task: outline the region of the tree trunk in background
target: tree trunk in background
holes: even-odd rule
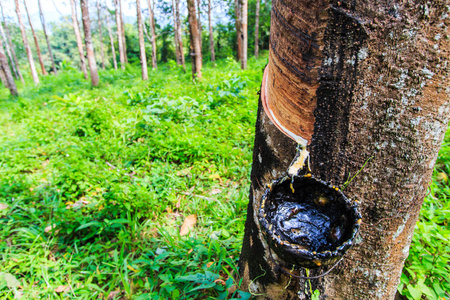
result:
[[[84,33],[86,49],[88,62],[90,71],[91,81],[92,86],[98,86],[99,82],[99,78],[92,41],[90,25],[90,20],[88,6],[88,0],[80,0]]]
[[[52,67],[55,75],[57,75],[57,69],[55,64],[54,59],[51,48],[47,33],[45,19],[42,11],[41,2],[42,1],[38,0],[39,11],[40,15],[41,23],[43,28],[44,34],[46,41],[49,54],[52,63]]]
[[[119,8],[119,4],[118,0],[114,0],[117,29],[118,44],[119,52],[119,56],[120,64],[122,69],[125,70],[125,56],[123,42],[122,35],[121,18],[121,14]]]
[[[121,36],[123,48],[124,54],[124,60],[126,64],[128,64],[127,49],[126,40],[125,27],[123,18],[122,7],[122,2],[123,1],[119,0],[119,4],[120,22],[121,30],[122,36]]]
[[[142,79],[144,80],[148,80],[148,76],[147,63],[145,48],[145,43],[143,31],[142,17],[140,4],[140,0],[136,0],[137,21],[138,26],[139,42],[141,66]]]
[[[234,0],[235,10],[235,18],[236,16],[235,25],[236,29],[237,45],[237,61],[241,61],[242,51],[242,34],[241,36],[242,28],[242,10],[241,1],[243,0]]]
[[[0,67],[5,76],[6,86],[10,91],[11,96],[17,96],[18,94],[17,88],[9,65],[8,60],[6,56],[4,51],[3,46],[1,39],[0,40]]]
[[[193,78],[202,78],[202,72],[201,74],[202,65],[202,61],[200,52],[201,50],[199,36],[198,26],[196,14],[196,6],[195,0],[187,0],[188,16],[190,36],[190,53],[192,64],[192,74]]]
[[[32,33],[36,48],[36,50],[39,62],[41,67],[42,73],[44,76],[48,74],[45,68],[42,57],[40,48],[36,34],[34,30],[28,10],[26,2],[26,0],[23,0],[29,23]]]
[[[15,0],[16,14],[17,14],[20,28],[25,49],[27,54],[28,59],[33,80],[35,84],[35,85],[39,84],[39,79],[34,62],[32,54],[31,49],[28,42],[24,25],[23,23],[18,0]]]
[[[6,39],[5,33],[3,29],[2,23],[0,21],[0,31],[4,42],[6,47],[7,53],[13,69],[16,79],[18,79],[19,78],[18,73],[18,71],[14,60],[12,55],[11,50],[9,47],[7,37]]]
[[[260,7],[260,0],[256,0],[256,4],[255,21],[255,35],[254,54],[256,58],[258,57],[259,53],[259,25]]]
[[[150,0],[147,0],[147,2],[149,10],[149,21],[151,33],[152,54],[152,68],[155,69],[157,68],[156,46],[156,42],[155,25],[155,19],[154,17],[153,6]]]
[[[114,40],[112,32],[110,25],[109,12],[106,16],[107,25],[107,29],[109,34],[111,47],[113,61],[114,69],[117,70],[117,62],[115,49],[114,44]]]
[[[178,49],[177,53],[178,52],[180,56],[181,64],[183,66],[183,70],[186,71],[185,61],[183,45],[182,38],[182,26],[180,18],[179,3],[180,0],[174,0],[175,4],[175,9],[177,28],[177,35],[178,41],[177,43]]]
[[[241,68],[245,70],[247,67],[247,59],[248,39],[248,33],[247,29],[248,19],[248,0],[241,0],[242,16],[241,31],[242,47],[241,64]]]
[[[197,0],[197,11],[198,17],[197,19],[199,35],[199,42],[200,50],[201,60],[202,58],[202,33],[201,16],[201,0]]]
[[[239,266],[243,282],[241,289],[260,295],[260,299],[312,299],[309,291],[320,290],[320,299],[394,299],[405,259],[407,258],[412,235],[447,125],[450,111],[448,89],[449,71],[444,62],[449,58],[449,39],[441,38],[448,34],[448,19],[443,21],[447,8],[442,1],[427,2],[427,10],[403,0],[388,6],[387,2],[354,1],[350,4],[334,1],[274,0],[272,4],[271,33],[269,62],[264,75],[257,121],[249,202],[243,246]],[[259,210],[261,197],[267,183],[284,175],[294,155],[296,143],[281,132],[273,123],[274,115],[280,116],[276,121],[283,125],[298,118],[302,120],[296,128],[310,137],[310,154],[312,174],[317,178],[341,187],[347,180],[360,171],[344,191],[348,197],[361,202],[362,224],[355,245],[328,276],[308,281],[291,277],[280,271],[268,257],[267,242],[261,238],[259,221],[255,217]],[[273,104],[269,116],[262,108],[261,102]],[[316,276],[325,270],[310,271],[310,276]],[[292,271],[305,276],[305,270]],[[289,116],[290,120],[283,119],[283,115]],[[276,263],[284,265],[278,258]]]
[[[213,31],[211,13],[211,0],[208,0],[208,12],[209,38],[210,45],[211,61],[214,62],[215,62],[215,58],[214,43]]]
[[[0,78],[3,85],[7,88],[9,88],[6,78],[6,75],[3,70],[0,64]]]
[[[102,30],[101,13],[101,9],[100,5],[99,0],[97,0],[97,17],[99,33],[99,38],[101,53],[101,55],[102,69],[105,70],[105,66],[104,51],[103,43]]]
[[[177,25],[176,18],[175,6],[175,2],[176,1],[172,0],[172,4],[173,22],[174,38],[175,52],[177,65],[181,65],[181,55],[179,54],[178,41],[177,35],[178,35]]]
[[[80,58],[80,61],[81,69],[83,73],[85,79],[88,79],[88,75],[85,60],[83,46],[82,40],[79,28],[75,4],[74,0],[70,0],[72,16],[72,24],[76,38],[78,50]]]

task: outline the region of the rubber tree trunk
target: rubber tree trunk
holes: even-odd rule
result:
[[[142,79],[144,80],[148,80],[147,60],[146,56],[145,47],[145,43],[143,30],[142,17],[141,9],[140,4],[140,0],[136,0],[137,21],[139,38],[140,58],[141,63],[141,67]]]
[[[11,96],[17,96],[18,94],[17,88],[9,65],[8,60],[6,56],[3,48],[3,44],[0,38],[0,67],[2,72],[5,76],[6,86],[10,91]]]
[[[409,4],[406,0],[393,3],[360,1],[340,2],[285,0],[273,0],[271,23],[270,57],[263,80],[257,120],[249,202],[243,245],[239,266],[244,290],[248,289],[260,299],[311,299],[310,291],[319,290],[321,299],[394,299],[405,259],[407,258],[412,235],[448,122],[450,109],[448,92],[449,70],[444,63],[449,55],[449,40],[444,38],[448,31],[448,22],[441,21],[448,12],[444,1],[427,2],[426,8]],[[309,282],[289,276],[274,264],[269,255],[267,243],[262,237],[257,216],[265,186],[285,174],[295,153],[296,142],[282,132],[308,143],[312,175],[339,187],[348,184],[344,192],[349,198],[359,201],[362,218],[360,233],[353,247],[329,275]],[[310,271],[309,276],[320,275],[325,269]],[[291,271],[298,275],[307,275],[304,269]],[[275,258],[277,265],[285,266],[285,262]],[[268,113],[262,108],[264,104],[268,109]]]
[[[111,47],[112,56],[114,69],[117,70],[117,62],[115,48],[114,44],[114,40],[110,24],[109,14],[106,15],[107,29],[109,34]]]
[[[43,13],[42,11],[41,2],[42,1],[38,0],[39,10],[40,18],[44,33],[44,34],[46,41],[47,47],[52,64],[52,67],[55,75],[57,75],[57,69],[55,64],[54,59],[51,48],[49,40],[47,33],[46,25]]]
[[[242,11],[241,15],[242,17],[241,19],[242,21],[240,29],[241,29],[242,50],[241,59],[241,68],[245,70],[247,67],[247,60],[248,38],[248,33],[247,29],[248,21],[248,0],[239,0],[241,3],[241,7]]]
[[[180,0],[173,0],[174,5],[175,9],[175,18],[177,34],[176,36],[177,38],[177,52],[179,56],[180,61],[184,71],[186,71],[185,61],[183,44],[182,37],[182,26],[180,17],[180,13],[179,6]]]
[[[44,62],[43,61],[41,52],[37,37],[29,14],[26,2],[26,0],[23,1],[24,4],[27,15],[27,16],[32,33],[36,48],[36,50],[39,62],[41,67],[42,73],[44,76],[48,74],[45,68]]]
[[[202,57],[202,33],[201,16],[201,0],[197,0],[197,12],[198,18],[197,16],[198,26],[199,36],[200,54]]]
[[[6,22],[4,16],[3,18],[5,26],[5,30],[3,30],[3,27],[0,21],[0,29],[3,40],[4,41],[8,56],[13,69],[14,74],[16,78],[17,79],[21,79],[22,83],[24,83],[23,77],[20,71],[14,49],[12,46],[11,40],[9,34]],[[2,13],[3,15],[3,10]],[[6,35],[5,33],[6,30]]]
[[[85,79],[88,79],[88,75],[86,66],[84,53],[82,40],[79,27],[75,4],[74,0],[70,0],[72,16],[72,24],[74,31],[76,39],[78,51],[79,52],[80,62],[81,69],[83,73]]]
[[[119,52],[119,58],[120,64],[122,69],[125,70],[125,52],[123,43],[122,32],[122,28],[121,23],[122,23],[121,19],[121,15],[119,7],[119,2],[118,0],[114,0],[115,10],[116,21],[117,29],[118,44]]]
[[[102,69],[105,70],[104,48],[103,43],[102,29],[101,14],[101,9],[100,2],[101,1],[97,0],[97,18],[99,34],[99,40],[101,53],[101,57]]]
[[[123,1],[119,0],[119,7],[120,19],[121,25],[120,23],[122,36],[121,36],[124,53],[124,59],[126,64],[128,64],[127,50],[126,39],[125,27],[124,22],[122,10],[122,2]]]
[[[254,54],[256,58],[257,58],[259,54],[259,26],[260,8],[260,0],[256,0],[256,4],[255,19],[255,35]]]
[[[23,23],[21,14],[18,0],[15,0],[16,14],[17,14],[20,28],[25,49],[26,49],[26,51],[29,63],[32,77],[35,84],[36,85],[40,84],[39,83],[39,79],[34,62],[30,46],[29,45],[28,40],[26,34],[25,28]]]
[[[90,24],[90,20],[88,6],[89,8],[88,0],[80,0],[83,26],[86,49],[88,62],[90,71],[91,81],[92,86],[98,86],[99,82],[99,77],[97,67],[94,50],[92,42],[92,38]]]
[[[152,67],[153,69],[157,69],[157,65],[156,48],[156,43],[155,24],[155,20],[154,16],[153,5],[152,1],[148,0],[147,1],[147,2],[149,10],[149,19],[151,35],[152,53]]]
[[[198,26],[196,14],[196,9],[195,0],[187,0],[188,16],[190,36],[190,53],[192,64],[192,73],[193,79],[198,78],[198,79],[202,78],[202,72],[201,74],[202,64],[201,49],[200,44]]]
[[[177,27],[175,7],[175,2],[176,1],[172,0],[172,6],[173,22],[174,40],[175,52],[177,65],[181,65],[181,60],[180,56],[178,52],[178,42],[177,33],[178,35]]]
[[[241,36],[242,28],[242,9],[241,0],[234,0],[235,16],[236,38],[237,38],[236,42],[237,48],[237,61],[240,61],[242,56],[242,34]]]
[[[214,41],[213,32],[212,21],[212,17],[211,10],[212,12],[211,5],[211,0],[208,0],[208,19],[209,37],[210,49],[211,57],[211,61],[214,62],[215,62],[215,58]]]

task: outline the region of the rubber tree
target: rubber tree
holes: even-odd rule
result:
[[[97,3],[97,20],[99,35],[99,39],[101,55],[101,59],[102,69],[105,70],[104,47],[103,44],[102,23],[101,18],[101,7],[100,2],[101,1],[97,0],[96,5]]]
[[[269,62],[264,72],[256,126],[249,204],[239,268],[244,288],[263,299],[311,299],[311,291],[320,290],[320,299],[394,299],[405,259],[407,258],[412,235],[449,119],[449,70],[447,66],[450,46],[448,36],[449,24],[448,0],[413,4],[406,0],[386,1],[338,1],[272,0]],[[308,281],[288,274],[285,269],[289,264],[277,258],[271,259],[268,245],[261,233],[257,215],[261,206],[261,197],[268,184],[284,175],[295,155],[297,142],[308,146],[311,175],[338,187],[345,188],[344,193],[354,201],[358,201],[362,219],[359,235],[340,263],[326,276]],[[300,268],[288,271],[297,276],[318,276],[328,269],[324,267],[308,271]]]
[[[42,1],[38,0],[39,12],[40,18],[46,41],[47,47],[52,64],[53,71],[56,76],[57,74],[57,69],[55,64],[54,57],[52,53],[51,47],[48,36],[46,26],[44,15],[42,9],[41,2]]]
[[[255,37],[254,50],[254,54],[256,58],[258,57],[259,53],[259,26],[260,8],[260,1],[262,0],[256,0],[255,19]]]
[[[211,61],[214,62],[215,62],[214,39],[213,34],[212,20],[211,11],[212,11],[211,6],[211,0],[208,0],[208,23],[209,39],[210,47]]]
[[[78,51],[80,59],[80,66],[83,73],[85,79],[88,79],[88,75],[87,70],[84,53],[83,45],[77,17],[75,1],[74,0],[70,0],[71,9],[72,23],[72,27],[73,27],[76,39]]]
[[[151,36],[152,52],[151,59],[152,57],[152,67],[153,69],[157,69],[157,63],[156,44],[155,21],[154,12],[154,2],[150,0],[147,0],[147,2],[149,13],[149,20]]]
[[[180,15],[180,7],[179,9],[180,0],[172,0],[172,8],[174,12],[174,30],[175,30],[174,34],[176,41],[175,45],[176,45],[177,64],[182,66],[184,71],[186,70],[184,53],[182,37],[182,27]]]
[[[122,22],[121,19],[122,15],[119,8],[119,2],[118,0],[114,0],[115,9],[115,13],[117,28],[118,45],[119,53],[119,58],[120,64],[122,69],[125,70],[125,59],[126,55],[123,42],[122,25],[121,27]]]
[[[98,86],[99,82],[99,78],[97,66],[92,40],[90,20],[89,11],[89,7],[88,0],[80,0],[80,4],[81,8],[82,18],[84,34],[85,43],[87,56],[90,72],[91,82],[92,86]]]
[[[41,51],[37,37],[37,36],[34,29],[30,16],[26,2],[26,0],[23,1],[23,2],[31,30],[33,38],[35,43],[36,49],[36,51],[41,68],[42,72],[42,75],[48,75],[47,71],[46,71],[42,56]]]
[[[6,87],[10,90],[10,94],[13,96],[17,96],[18,94],[17,88],[9,65],[8,60],[3,48],[3,44],[0,38],[0,70],[5,76],[4,80],[5,78]]]
[[[141,11],[140,0],[136,0],[137,21],[139,38],[140,59],[141,63],[141,68],[142,80],[148,80],[147,59],[146,60],[145,43],[143,29],[142,15]]]
[[[195,0],[187,0],[188,15],[190,44],[190,53],[192,65],[192,78],[202,78],[202,74],[201,72],[202,66],[202,62],[201,49],[199,35],[198,24],[196,14],[196,5]]]

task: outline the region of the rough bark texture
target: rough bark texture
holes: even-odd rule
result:
[[[119,6],[120,20],[121,24],[120,22],[122,36],[121,36],[123,48],[124,54],[124,60],[127,65],[128,63],[127,50],[126,41],[126,37],[124,21],[123,17],[122,8],[122,4],[121,0],[119,0]]]
[[[17,88],[9,65],[8,60],[5,54],[2,41],[0,39],[0,66],[2,73],[4,73],[6,83],[6,87],[10,90],[10,94],[13,96],[17,96],[18,94]]]
[[[101,54],[102,69],[105,70],[105,64],[104,53],[103,40],[102,31],[101,12],[100,2],[101,1],[97,0],[97,18],[99,34],[99,39]]]
[[[242,14],[241,33],[242,45],[241,66],[242,70],[247,68],[247,59],[248,39],[248,33],[247,29],[248,19],[248,0],[240,0],[241,2]]]
[[[152,53],[152,68],[155,69],[157,68],[156,46],[156,42],[155,25],[155,19],[154,17],[153,6],[150,0],[147,0],[147,2],[149,10],[149,19],[151,35]]]
[[[148,80],[148,76],[147,63],[145,48],[145,43],[143,30],[142,17],[140,5],[140,0],[136,0],[137,21],[138,26],[139,42],[141,66],[142,79],[144,80]]]
[[[319,289],[322,299],[394,299],[404,261],[407,257],[412,234],[448,122],[449,112],[449,69],[445,62],[449,55],[449,39],[448,1],[435,1],[421,5],[411,4],[407,1],[384,2],[358,1],[347,2],[343,1],[320,2],[291,0],[273,0],[271,38],[271,52],[268,68],[278,69],[277,74],[291,73],[288,77],[315,89],[309,89],[310,101],[315,103],[313,133],[309,143],[312,174],[339,187],[368,163],[344,191],[347,196],[361,202],[360,207],[363,218],[360,234],[355,245],[332,273],[318,280],[311,280],[311,290]],[[261,298],[272,299],[311,299],[309,282],[289,277],[277,269],[268,257],[267,245],[261,236],[256,215],[265,185],[283,175],[294,155],[295,143],[274,126],[260,105],[256,130],[250,196],[243,248],[239,265],[244,286]],[[265,87],[288,88],[274,76]],[[309,275],[317,275],[324,270],[313,270]],[[296,272],[305,276],[304,269]],[[297,98],[305,97],[297,93]]]
[[[213,29],[212,25],[211,8],[211,0],[208,0],[208,16],[209,34],[210,49],[211,57],[211,61],[214,62],[215,62],[215,55],[214,44]]]
[[[34,62],[30,46],[29,45],[28,40],[26,34],[25,28],[23,23],[18,0],[15,0],[16,13],[18,17],[19,24],[25,49],[27,54],[28,59],[33,80],[35,84],[35,85],[39,84],[39,79]]]
[[[80,0],[82,16],[83,25],[85,42],[88,62],[90,71],[91,81],[92,86],[98,86],[99,80],[98,72],[95,57],[92,41],[91,31],[90,26],[90,20],[88,8],[88,0]]]
[[[188,12],[189,27],[190,35],[190,53],[192,64],[192,74],[193,78],[201,78],[202,76],[201,70],[202,68],[201,50],[199,40],[199,36],[197,19],[196,14],[195,0],[187,0]]]
[[[201,0],[197,0],[197,10],[198,18],[197,17],[198,24],[199,38],[200,52],[201,57],[202,55],[202,32],[201,15]]]
[[[36,48],[36,50],[39,62],[41,67],[42,73],[44,76],[48,74],[45,68],[44,62],[43,61],[41,52],[37,37],[29,14],[26,2],[26,0],[24,0],[24,4],[27,15],[27,16],[32,33]]]
[[[260,0],[256,0],[256,4],[255,19],[255,35],[254,54],[256,58],[258,57],[259,53],[259,26],[260,8]]]
[[[18,63],[17,58],[15,54],[14,48],[12,47],[12,43],[10,38],[9,33],[5,19],[3,13],[3,7],[2,9],[2,13],[5,26],[5,32],[1,23],[0,21],[0,29],[3,40],[5,44],[5,47],[7,51],[9,59],[13,69],[14,74],[16,78],[17,79],[21,79],[22,83],[24,83],[24,81],[22,75],[18,66]],[[5,33],[6,30],[6,35]]]
[[[173,22],[174,38],[175,52],[177,65],[181,65],[181,58],[179,52],[178,44],[178,40],[177,35],[178,35],[176,17],[176,11],[175,2],[176,1],[172,0],[172,6]]]
[[[241,61],[242,51],[242,34],[241,36],[242,28],[242,11],[241,0],[234,0],[235,16],[235,22],[236,32],[237,42],[236,40],[237,46],[237,61]]]
[[[112,32],[110,25],[110,23],[109,14],[106,15],[107,29],[109,34],[111,47],[113,63],[115,71],[116,69],[117,71],[117,62],[115,49],[114,44],[114,40]]]
[[[52,64],[53,71],[56,76],[57,74],[57,69],[55,64],[54,59],[51,48],[48,36],[47,34],[46,25],[43,13],[42,11],[41,2],[42,1],[38,0],[39,10],[41,22],[43,28],[44,34],[46,41],[47,47]]]
[[[82,72],[83,72],[85,80],[86,79],[88,79],[88,75],[85,60],[83,46],[82,40],[79,28],[79,26],[76,12],[76,8],[74,0],[70,0],[72,16],[72,24],[76,38],[78,50],[80,58],[80,63]]]
[[[124,71],[125,67],[125,55],[123,41],[122,36],[121,15],[119,7],[119,3],[118,0],[114,0],[115,10],[116,21],[117,29],[118,44],[119,52],[119,59],[121,67]]]

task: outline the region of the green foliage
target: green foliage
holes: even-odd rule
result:
[[[140,81],[140,69],[129,65],[125,71],[100,71],[100,87],[92,89],[81,73],[73,70],[69,63],[63,63],[59,76],[45,76],[36,89],[29,80],[27,86],[19,86],[20,98],[0,98],[0,192],[0,298],[7,299],[22,296],[26,299],[44,298],[49,299],[72,298],[89,299],[126,297],[136,299],[185,299],[200,298],[211,299],[250,298],[249,292],[229,287],[241,285],[232,275],[238,274],[236,266],[240,251],[248,196],[248,179],[250,167],[258,91],[266,58],[251,59],[249,70],[242,71],[233,59],[219,61],[216,68],[204,68],[204,81],[193,82],[189,70],[186,74],[171,64],[163,65],[150,73],[150,81]],[[186,216],[197,214],[197,225],[187,236],[180,236],[180,227]]]
[[[433,176],[433,182],[431,183],[429,195],[425,198],[420,217],[415,230],[409,256],[406,262],[398,290],[409,299],[449,299],[450,295],[450,280],[448,275],[450,274],[450,231],[449,227],[450,211],[450,186],[447,174],[450,174],[450,129],[446,135],[444,143],[440,151]]]

